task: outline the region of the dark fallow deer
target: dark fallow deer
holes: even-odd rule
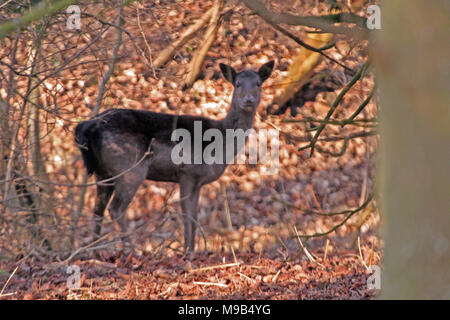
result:
[[[171,157],[175,144],[171,139],[174,129],[185,129],[194,135],[194,122],[200,121],[202,131],[213,128],[225,134],[226,129],[241,129],[245,131],[252,128],[256,111],[260,101],[262,83],[270,76],[275,62],[271,61],[262,66],[258,71],[246,70],[238,73],[230,66],[220,63],[220,68],[224,77],[234,85],[233,98],[227,115],[222,121],[191,115],[177,115],[130,109],[110,109],[86,121],[79,123],[75,130],[76,141],[81,151],[84,164],[89,174],[95,174],[97,181],[110,179],[109,183],[98,183],[94,216],[95,220],[94,239],[99,238],[104,211],[110,199],[114,195],[109,207],[112,219],[118,223],[122,231],[126,233],[125,212],[135,193],[144,180],[175,182],[180,185],[180,199],[184,223],[184,250],[194,252],[198,201],[201,186],[217,180],[226,169],[228,163],[198,164],[175,164]],[[234,154],[237,154],[239,147],[233,147]],[[205,143],[201,142],[204,149]]]

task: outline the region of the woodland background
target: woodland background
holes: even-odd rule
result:
[[[0,298],[11,299],[213,299],[371,299],[381,292],[368,286],[371,266],[381,266],[385,243],[380,239],[380,200],[384,202],[389,222],[385,239],[395,239],[386,252],[387,276],[382,278],[388,297],[447,296],[448,275],[440,278],[443,289],[423,290],[445,274],[448,252],[448,148],[448,105],[442,84],[448,83],[448,73],[441,72],[441,57],[434,57],[434,64],[423,64],[413,78],[406,70],[420,67],[408,51],[403,50],[423,37],[414,37],[415,21],[392,18],[401,9],[419,17],[417,27],[441,25],[442,38],[432,35],[419,44],[427,58],[434,42],[439,47],[447,29],[438,6],[427,9],[431,17],[421,17],[421,4],[383,7],[383,36],[366,28],[367,8],[371,1],[156,1],[75,1],[81,10],[81,29],[68,29],[65,7],[74,1],[6,1],[0,4]],[[275,71],[263,86],[263,95],[254,128],[278,129],[280,138],[280,172],[276,175],[261,175],[259,166],[231,165],[219,180],[201,189],[197,253],[188,258],[183,255],[183,230],[176,185],[148,181],[139,189],[126,214],[135,251],[127,252],[107,213],[101,241],[92,243],[95,185],[87,178],[74,137],[75,124],[111,107],[118,107],[202,115],[217,119],[225,117],[233,88],[220,76],[219,62],[230,64],[237,70],[256,67],[272,59],[276,61]],[[420,131],[411,128],[412,119],[428,119],[421,110],[431,94],[436,122]],[[385,111],[385,122],[381,128],[388,137],[381,151],[381,179],[375,178],[380,136],[378,122]],[[71,290],[67,285],[67,266],[80,266],[81,276],[80,288]],[[378,84],[386,91],[385,110],[379,105]],[[403,270],[415,256],[416,264],[402,283]],[[377,83],[374,65],[379,66],[384,83]],[[428,76],[430,72],[443,79],[433,86]],[[397,35],[408,29],[403,45]],[[420,228],[412,219],[414,215],[422,217]],[[421,158],[429,149],[438,156]],[[421,254],[431,255],[425,268]],[[415,177],[426,179],[424,184],[409,180]],[[414,133],[419,144],[408,144]],[[426,268],[431,279],[421,276]]]

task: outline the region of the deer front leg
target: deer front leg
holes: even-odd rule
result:
[[[183,215],[184,227],[184,248],[185,252],[193,252],[195,248],[195,236],[197,224],[197,212],[200,189],[200,185],[193,179],[190,177],[181,181],[180,182],[180,194],[181,206]]]

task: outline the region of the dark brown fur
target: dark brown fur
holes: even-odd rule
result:
[[[114,197],[109,207],[111,217],[120,224],[121,230],[126,232],[125,211],[141,183],[146,179],[179,183],[180,187],[180,197],[184,220],[185,236],[185,249],[194,250],[198,200],[201,186],[219,178],[226,168],[227,164],[186,164],[176,165],[171,160],[171,152],[176,143],[170,140],[174,129],[187,129],[192,135],[194,131],[194,121],[201,121],[203,132],[213,127],[224,133],[226,129],[241,129],[246,130],[252,127],[254,118],[260,99],[261,83],[270,76],[273,66],[273,61],[261,67],[258,72],[247,70],[237,74],[230,66],[220,65],[224,75],[235,87],[233,98],[227,117],[219,121],[199,116],[166,114],[140,110],[118,109],[110,109],[89,120],[81,122],[76,128],[75,135],[82,154],[85,165],[89,174],[95,174],[97,181],[117,176],[112,186],[97,185],[97,198],[94,211],[96,219],[94,234],[96,238],[100,236],[101,224],[104,211],[113,193]],[[144,157],[150,146],[151,155]]]

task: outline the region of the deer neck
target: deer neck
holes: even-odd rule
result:
[[[222,120],[223,122],[224,129],[241,129],[246,130],[252,128],[256,112],[256,108],[253,112],[247,112],[240,108],[238,104],[233,99],[230,108],[226,117]]]

